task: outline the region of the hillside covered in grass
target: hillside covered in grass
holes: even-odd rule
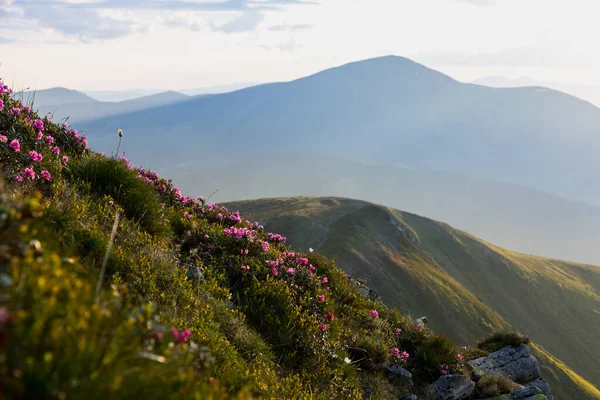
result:
[[[461,347],[378,300],[363,295],[355,283],[329,260],[312,252],[299,252],[288,246],[285,237],[203,198],[188,198],[170,181],[149,170],[133,167],[126,158],[110,158],[87,149],[87,138],[64,124],[55,124],[13,98],[8,87],[0,82],[0,394],[7,399],[53,398],[58,399],[274,398],[396,399],[413,393],[424,399],[436,397],[434,383],[444,379],[466,384],[467,396],[489,397],[519,388],[504,377],[474,375],[467,362],[497,349]],[[518,338],[502,344],[518,348],[529,340]],[[115,148],[119,146],[123,133],[115,134]]]
[[[365,202],[340,198],[296,197],[229,203],[227,207],[235,207],[267,227],[286,234],[289,243],[303,249],[311,248],[336,260],[336,265],[355,278],[361,279],[390,306],[396,307],[417,317],[426,315],[432,328],[447,335],[458,343],[471,343],[497,329],[515,329],[531,336],[536,343],[536,353],[558,398],[600,398],[600,393],[596,388],[600,383],[600,348],[597,339],[600,335],[600,268],[521,254],[501,249],[442,223],[412,214]]]

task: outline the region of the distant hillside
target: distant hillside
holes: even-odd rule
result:
[[[562,83],[557,82],[541,81],[529,78],[510,79],[502,76],[495,77],[486,77],[473,81],[472,83],[485,86],[502,88],[511,87],[523,87],[532,86],[545,87],[563,92],[590,102],[597,107],[600,107],[600,87],[591,85]]]
[[[97,101],[91,97],[81,92],[60,87],[59,87],[42,90],[33,90],[16,93],[14,97],[20,100],[27,104],[31,104],[33,103],[36,109],[51,106],[63,104],[95,104]]]
[[[489,181],[452,173],[409,168],[386,163],[363,162],[336,154],[298,151],[265,154],[260,156],[248,155],[225,166],[212,168],[202,158],[181,157],[170,165],[160,165],[158,160],[167,150],[155,152],[148,148],[147,160],[141,165],[154,166],[161,175],[170,176],[184,191],[197,195],[218,190],[211,199],[219,202],[270,197],[307,196],[333,196],[353,198],[387,205],[447,222],[491,242],[515,251],[596,264],[600,264],[600,208],[572,201],[520,186]],[[120,148],[128,152],[132,150],[128,135]]]
[[[198,160],[192,168],[210,163],[218,165],[240,157],[276,151],[309,150],[332,152],[354,158],[401,164],[416,168],[450,171],[492,180],[518,184],[595,204],[600,204],[600,161],[596,153],[600,145],[600,110],[587,102],[553,90],[538,88],[499,89],[461,83],[443,74],[401,57],[383,57],[349,64],[290,82],[259,85],[225,94],[196,98],[174,105],[163,106],[156,110],[144,110],[77,124],[88,131],[91,145],[98,150],[108,151],[114,148],[113,134],[121,127],[128,133],[131,159],[141,164],[150,152],[157,163],[170,164],[183,159]],[[163,140],[167,130],[171,141]]]
[[[544,348],[539,350],[545,368],[552,371],[556,384],[559,380],[565,391],[557,394],[557,398],[573,398],[574,387],[594,392],[582,377],[597,385],[600,381],[600,348],[597,339],[600,335],[600,268],[524,255],[503,250],[445,224],[400,211],[359,201],[336,198],[299,197],[238,202],[227,204],[228,208],[237,209],[262,223],[268,228],[284,232],[291,244],[305,250],[310,247],[337,260],[338,265],[352,276],[362,279],[389,304],[418,316],[427,315],[433,328],[441,330],[460,342],[468,342],[507,324],[529,335]]]
[[[119,114],[131,112],[174,103],[189,99],[188,95],[173,91],[169,91],[128,100],[116,102],[104,102],[98,101],[80,92],[60,88],[31,92],[18,93],[15,97],[28,104],[33,103],[34,108],[42,115],[52,115],[55,121],[61,121],[67,119],[72,124],[82,120],[105,117],[110,117]]]

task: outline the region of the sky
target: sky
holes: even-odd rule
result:
[[[40,89],[59,86],[82,90],[179,89],[245,82],[287,81],[352,61],[393,54],[408,57],[463,81],[471,81],[485,76],[532,77],[539,80],[600,85],[600,54],[598,50],[600,0],[197,0],[0,0],[0,76],[16,87]]]

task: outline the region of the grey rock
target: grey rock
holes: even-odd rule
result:
[[[525,387],[523,388],[510,393],[511,398],[517,400],[525,399],[535,395],[541,393],[541,389],[540,391],[537,387],[531,386],[529,387]]]
[[[407,386],[412,386],[412,374],[407,370],[403,368],[396,365],[387,365],[385,368],[388,376],[392,379],[398,381],[400,385]]]
[[[528,345],[522,344],[518,347],[508,346],[496,352],[492,353],[486,357],[482,357],[471,361],[471,365],[491,374],[496,375],[504,376],[518,383],[523,383],[530,382],[540,377],[539,363],[535,357],[531,355]]]
[[[436,397],[436,400],[462,400],[468,398],[473,391],[475,384],[463,375],[443,375],[436,381],[434,385]]]
[[[541,378],[538,378],[526,384],[527,387],[534,387],[540,389],[542,393],[546,396],[548,400],[553,400],[553,396],[551,390],[550,384],[545,380]]]

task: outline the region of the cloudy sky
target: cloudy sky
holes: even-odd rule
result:
[[[238,82],[261,82],[289,80],[351,61],[391,54],[409,57],[464,81],[495,75],[513,77],[529,76],[542,80],[600,85],[600,54],[598,50],[600,0],[57,0],[0,0],[0,76],[10,83],[39,89],[56,86],[90,90],[147,88],[160,89],[180,89]]]

